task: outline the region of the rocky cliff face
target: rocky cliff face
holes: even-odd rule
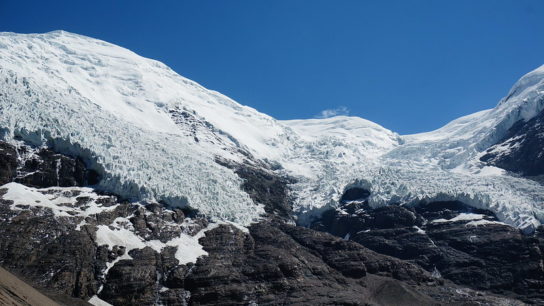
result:
[[[507,134],[500,142],[488,149],[480,159],[487,163],[524,176],[534,177],[538,178],[544,176],[544,111],[528,121],[520,120],[510,128]]]
[[[341,219],[344,214],[327,213],[317,227],[349,239],[294,225],[288,207],[287,179],[276,177],[265,170],[231,165],[246,182],[245,188],[254,198],[267,199],[267,217],[244,230],[229,224],[212,225],[195,211],[172,209],[156,203],[130,203],[112,195],[101,194],[93,189],[77,186],[89,184],[95,177],[79,159],[57,154],[50,150],[0,143],[1,173],[5,183],[0,190],[0,265],[30,280],[33,285],[57,293],[95,302],[99,299],[115,305],[219,305],[291,304],[308,305],[414,305],[465,304],[510,305],[522,302],[473,289],[503,289],[525,277],[530,277],[519,288],[525,290],[517,297],[538,302],[541,270],[536,263],[542,240],[522,236],[512,228],[496,225],[497,231],[487,232],[488,227],[475,227],[478,246],[509,242],[509,259],[524,260],[524,266],[491,266],[505,263],[506,255],[490,261],[495,249],[483,250],[479,247],[463,249],[464,235],[457,233],[464,225],[448,222],[422,225],[426,221],[458,216],[456,209],[416,212],[393,206],[375,211],[357,209],[347,215],[359,214],[360,218]],[[510,271],[511,278],[503,278],[502,283],[491,279],[477,287],[477,266],[491,277]],[[343,199],[347,201],[361,196],[354,193]],[[356,219],[365,226],[356,227],[351,223]],[[435,266],[442,274],[442,278],[430,268]],[[441,251],[432,251],[433,240]],[[365,235],[367,228],[377,235]],[[187,259],[187,253],[195,253],[192,259]],[[28,152],[39,152],[28,159]],[[423,228],[431,234],[417,233]],[[481,220],[493,220],[492,216],[487,216]],[[461,281],[465,277],[474,281]]]
[[[97,184],[99,180],[99,175],[94,171],[87,168],[81,159],[77,158],[71,158],[62,154],[58,154],[47,148],[35,148],[25,145],[14,146],[4,142],[0,142],[0,174],[0,184],[4,184],[12,181],[32,187],[43,188],[54,186],[66,187],[75,186],[85,186]]]
[[[344,239],[353,241],[374,251],[416,264],[438,278],[450,280],[455,283],[479,290],[485,290],[518,298],[531,303],[544,303],[544,287],[543,244],[542,235],[544,228],[540,227],[534,234],[525,235],[519,230],[501,222],[489,211],[472,208],[460,202],[442,202],[422,203],[414,207],[392,206],[371,209],[366,201],[349,201],[339,208],[325,212],[323,218],[312,225],[314,229],[329,232]]]

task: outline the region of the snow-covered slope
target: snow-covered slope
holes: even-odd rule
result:
[[[532,229],[544,220],[544,188],[536,182],[509,175],[499,168],[486,166],[479,159],[485,150],[504,137],[507,131],[515,122],[532,118],[544,109],[544,65],[525,76],[516,83],[506,98],[501,101],[497,107],[460,118],[435,131],[420,134],[401,136],[388,143],[382,140],[387,138],[367,133],[367,135],[351,133],[358,125],[339,117],[335,119],[290,121],[284,122],[303,135],[312,135],[312,151],[329,153],[312,160],[321,166],[314,177],[299,185],[297,202],[303,210],[311,211],[329,201],[331,205],[336,205],[345,187],[358,186],[371,190],[370,205],[377,206],[394,203],[414,204],[423,201],[448,200],[459,200],[476,207],[492,210],[504,221],[522,228]],[[375,143],[386,144],[374,146],[377,151],[367,149],[359,142],[370,137]],[[332,128],[330,122],[341,121]],[[334,151],[344,153],[335,157]],[[310,203],[321,203],[314,206]],[[345,125],[351,126],[346,130]]]
[[[214,218],[248,224],[263,212],[262,206],[253,202],[240,187],[242,181],[233,171],[216,163],[217,156],[240,163],[281,165],[278,173],[298,178],[292,188],[294,207],[302,222],[327,207],[335,205],[346,188],[360,186],[371,190],[370,204],[377,206],[395,202],[414,203],[421,200],[458,199],[475,206],[491,209],[505,222],[522,227],[531,227],[544,220],[542,187],[531,181],[510,176],[495,168],[484,167],[478,159],[484,150],[499,140],[513,123],[521,119],[529,119],[543,109],[544,68],[537,69],[520,80],[505,99],[496,108],[458,119],[436,131],[416,135],[400,136],[376,124],[357,117],[338,117],[322,119],[279,121],[180,76],[160,62],[141,57],[126,49],[98,40],[61,31],[42,34],[0,33],[0,128],[6,141],[16,137],[36,145],[48,145],[59,151],[82,157],[104,177],[97,188],[138,200],[158,200],[176,206],[188,205]]]
[[[271,118],[248,107],[242,106],[220,94],[209,90],[180,76],[161,63],[141,57],[126,49],[98,40],[61,31],[29,36],[6,33],[0,34],[0,74],[3,81],[0,114],[1,125],[8,139],[17,136],[37,145],[47,144],[60,151],[84,156],[104,177],[99,188],[132,198],[155,199],[176,206],[190,205],[209,215],[244,223],[254,219],[263,211],[239,187],[241,180],[230,170],[215,163],[213,158],[220,156],[238,161],[245,160],[244,150],[264,158],[275,158],[275,152],[269,148],[281,142],[286,129]]]

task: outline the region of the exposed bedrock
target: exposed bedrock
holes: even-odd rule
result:
[[[3,225],[0,229],[0,264],[32,280],[34,285],[52,292],[87,299],[97,294],[102,299],[114,305],[152,305],[160,303],[167,305],[247,305],[253,302],[264,305],[288,304],[311,305],[413,305],[458,304],[474,300],[485,305],[491,305],[510,302],[502,298],[460,288],[435,278],[429,273],[411,263],[376,253],[352,241],[345,241],[329,234],[278,222],[263,221],[250,227],[248,233],[230,225],[221,225],[207,232],[199,241],[208,255],[200,257],[195,264],[180,265],[175,255],[176,248],[167,246],[159,252],[148,246],[128,251],[129,258],[124,257],[127,250],[122,246],[108,247],[97,243],[97,226],[104,225],[115,228],[116,220],[122,219],[130,224],[129,228],[144,241],[156,240],[165,241],[179,234],[184,223],[182,212],[168,210],[156,205],[136,206],[126,203],[87,219],[78,232],[79,218],[53,216],[47,209],[33,208],[13,211],[3,200],[0,204],[0,217]],[[195,232],[206,225],[193,222]]]
[[[415,265],[371,251],[356,243],[339,239],[329,234],[291,225],[266,221],[251,226],[247,233],[229,225],[222,225],[209,231],[200,241],[208,255],[198,259],[195,265],[174,265],[168,251],[163,251],[160,256],[148,248],[131,252],[134,260],[120,262],[113,267],[104,290],[99,296],[114,305],[160,302],[170,305],[181,305],[185,303],[195,305],[411,305],[459,304],[473,302],[491,305],[497,303],[515,302],[469,290],[463,291],[451,284],[445,284]]]
[[[73,158],[62,154],[58,154],[47,148],[36,148],[22,144],[16,146],[5,142],[0,142],[0,183],[3,184],[14,181],[32,187],[43,188],[57,186],[65,187],[74,186],[86,186],[98,184],[100,178],[97,172],[87,168],[84,162],[79,158]]]
[[[417,285],[437,286],[436,281],[427,273],[413,265],[392,258],[377,254],[357,244],[341,240],[327,234],[300,227],[279,223],[263,222],[251,226],[247,234],[224,225],[209,232],[201,242],[210,255],[200,259],[184,281],[185,289],[191,291],[191,300],[195,305],[206,304],[246,305],[251,303],[264,304],[298,304],[361,305],[372,303],[395,290],[399,292],[399,301],[404,298],[407,304],[431,304],[432,299],[416,292]],[[393,289],[382,292],[377,291],[368,284],[373,281],[390,284]]]
[[[0,142],[0,184],[2,185],[12,181],[15,177],[17,172],[17,152],[15,147],[4,142]]]
[[[234,169],[235,172],[243,181],[241,188],[249,195],[254,202],[264,205],[264,209],[268,217],[293,223],[293,209],[291,199],[289,195],[289,189],[288,185],[294,183],[294,179],[289,177],[285,177],[275,174],[272,170],[270,165],[253,161],[253,163],[257,165],[239,164],[235,163],[219,158],[215,160],[219,164],[229,168]]]
[[[320,220],[312,224],[313,229],[329,232],[339,237],[356,242],[376,252],[417,264],[434,275],[476,289],[489,291],[517,297],[533,303],[544,303],[543,233],[544,229],[541,225],[534,235],[525,235],[519,230],[500,222],[490,211],[472,208],[460,202],[440,202],[422,203],[414,208],[394,205],[371,209],[366,201],[345,202],[337,209],[326,211]]]
[[[40,207],[29,201],[28,205],[20,204],[13,208],[13,201],[2,199],[7,189],[0,189],[0,255],[0,265],[30,280],[35,287],[44,288],[48,292],[70,296],[86,300],[100,292],[102,296],[117,305],[135,304],[144,305],[153,305],[162,286],[158,279],[166,279],[165,274],[180,264],[175,256],[178,247],[165,246],[159,253],[143,243],[151,245],[170,241],[183,234],[190,236],[195,234],[207,226],[207,220],[196,217],[189,219],[185,217],[192,212],[185,212],[178,209],[171,210],[154,203],[145,206],[128,203],[119,203],[115,196],[104,196],[94,201],[100,205],[95,208],[96,213],[84,218],[75,213],[94,205],[88,197],[77,195],[77,189],[72,193],[75,203],[66,203],[61,206],[72,208],[72,212],[65,216],[57,215],[48,207]],[[68,189],[50,189],[37,189],[55,195],[68,196]],[[126,246],[136,239],[142,248],[127,250]],[[110,235],[99,234],[99,228],[111,231]],[[103,244],[109,239],[114,246]]]
[[[463,288],[438,278],[411,262],[377,253],[353,241],[346,241],[329,234],[293,225],[287,186],[290,180],[274,176],[269,169],[237,165],[236,171],[244,180],[243,188],[255,200],[265,205],[267,214],[264,220],[251,226],[245,231],[230,225],[221,225],[207,230],[196,245],[169,244],[174,238],[195,236],[208,226],[208,220],[194,212],[168,208],[156,203],[134,203],[122,202],[112,195],[102,195],[76,187],[51,187],[64,182],[68,185],[85,185],[90,181],[80,180],[84,171],[59,171],[53,180],[39,180],[48,177],[35,175],[34,179],[22,182],[33,186],[50,188],[30,188],[15,184],[4,185],[0,193],[0,260],[2,266],[23,276],[33,285],[46,291],[58,301],[61,296],[87,300],[95,295],[114,305],[136,304],[141,305],[206,305],[289,304],[312,305],[421,305],[479,303],[490,305],[516,303],[512,300]],[[5,182],[17,180],[21,173],[51,173],[49,165],[72,165],[77,170],[76,160],[47,151],[22,152],[7,145],[0,153],[0,158],[8,162],[2,164]],[[180,255],[196,252],[199,247],[208,255],[198,257],[195,263],[180,263]],[[14,191],[30,193],[38,201],[17,197],[16,204],[7,194]],[[366,195],[358,191],[345,199],[360,199]],[[399,224],[406,224],[406,218],[398,218]]]
[[[544,174],[544,110],[535,117],[527,121],[520,120],[510,128],[504,138],[495,145],[487,150],[480,160],[490,165],[496,166],[525,176],[535,177],[541,181]]]

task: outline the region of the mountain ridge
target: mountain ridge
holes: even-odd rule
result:
[[[62,31],[43,34],[24,34],[4,33],[0,35],[1,74],[9,85],[4,89],[1,126],[5,140],[16,137],[37,146],[46,144],[61,152],[83,157],[103,178],[96,187],[132,199],[157,200],[172,206],[190,206],[218,220],[228,220],[247,225],[264,213],[261,205],[255,203],[239,187],[243,182],[234,172],[213,162],[218,156],[239,163],[269,163],[276,172],[296,178],[290,189],[294,200],[293,207],[300,223],[306,224],[324,209],[336,206],[346,186],[361,183],[371,190],[370,204],[378,206],[399,202],[408,204],[436,200],[461,200],[480,208],[490,208],[505,222],[523,228],[534,228],[542,222],[544,193],[534,182],[509,175],[479,161],[478,155],[498,141],[515,122],[528,119],[543,108],[544,66],[524,76],[514,86],[510,94],[496,108],[460,118],[435,131],[402,136],[364,119],[343,118],[279,121],[182,77],[160,62],[143,58],[129,50],[98,40]],[[346,128],[350,120],[369,134],[356,135]],[[182,173],[197,173],[199,177],[187,177]],[[519,193],[520,184],[526,192]]]
[[[544,69],[540,68],[522,78],[496,108],[463,117],[433,132],[402,136],[362,118],[344,116],[321,119],[279,121],[176,74],[167,66],[106,42],[62,31],[45,34],[0,34],[0,156],[0,263],[3,267],[28,279],[33,286],[95,304],[188,305],[220,304],[239,305],[267,304],[376,305],[519,305],[544,302],[544,225],[544,189],[536,179],[544,162],[542,153]]]

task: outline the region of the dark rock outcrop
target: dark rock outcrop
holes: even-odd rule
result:
[[[9,208],[9,201],[0,200],[0,219],[4,221],[0,229],[0,236],[4,238],[0,239],[0,264],[7,269],[15,271],[29,279],[35,280],[38,287],[45,287],[67,295],[84,298],[93,295],[98,289],[100,281],[97,277],[97,272],[104,269],[107,258],[107,251],[97,247],[94,242],[94,232],[92,228],[84,226],[79,232],[75,230],[78,219],[67,217],[56,217],[47,209],[35,209],[19,211],[14,211]]]
[[[519,121],[510,128],[506,136],[497,144],[488,149],[485,155],[480,158],[480,160],[490,165],[496,166],[525,176],[544,176],[544,110],[535,117],[527,121]]]
[[[252,305],[256,304],[333,305],[424,305],[450,304],[459,305],[516,303],[516,301],[460,287],[425,270],[430,266],[409,256],[396,258],[372,251],[373,243],[364,243],[365,237],[362,233],[349,231],[357,227],[374,231],[405,230],[407,239],[389,248],[393,256],[401,254],[414,243],[414,253],[419,245],[410,237],[414,236],[415,226],[424,226],[426,213],[405,210],[401,207],[386,208],[370,212],[364,203],[352,202],[366,197],[362,190],[354,190],[344,199],[346,211],[341,216],[361,215],[365,217],[340,220],[335,212],[322,220],[321,229],[332,227],[336,235],[351,233],[355,241],[348,241],[323,232],[294,225],[288,192],[289,178],[277,177],[269,167],[230,165],[244,181],[242,188],[257,202],[265,205],[266,218],[244,231],[231,225],[220,225],[205,232],[199,242],[208,255],[199,257],[196,263],[180,264],[176,255],[181,244],[174,246],[165,243],[182,235],[194,236],[209,225],[209,221],[194,211],[168,208],[156,203],[135,203],[121,202],[113,195],[90,194],[80,188],[50,186],[76,186],[92,184],[93,173],[80,161],[45,149],[17,148],[8,146],[0,152],[0,159],[7,161],[0,170],[4,183],[13,181],[36,187],[31,191],[55,199],[62,197],[67,203],[48,204],[39,202],[15,203],[3,198],[11,184],[0,190],[0,265],[25,277],[35,286],[61,296],[69,296],[85,300],[95,295],[114,305]],[[147,246],[128,249],[123,245],[112,245],[113,240],[123,244],[122,237],[148,243]],[[100,228],[107,233],[100,236],[110,242],[98,242]],[[396,233],[386,237],[389,242],[403,235]],[[534,266],[518,274],[538,272]],[[531,252],[519,259],[533,259]],[[53,210],[51,205],[56,205],[62,212]],[[121,231],[129,236],[114,236]],[[464,254],[477,257],[463,249]],[[447,241],[454,246],[457,241]],[[520,247],[514,241],[512,247]]]
[[[190,302],[194,305],[262,305],[413,305],[462,304],[472,300],[486,304],[491,302],[496,298],[482,294],[470,293],[470,298],[459,295],[458,288],[452,285],[445,285],[420,268],[410,263],[376,253],[356,243],[336,238],[328,234],[297,226],[273,222],[263,222],[250,226],[248,234],[229,226],[221,226],[209,232],[200,241],[209,255],[200,258],[195,265],[184,271],[186,275],[184,282],[176,282],[191,294]]]
[[[270,218],[278,218],[285,221],[293,222],[293,215],[291,199],[290,200],[288,185],[294,182],[294,178],[288,178],[280,176],[272,171],[269,165],[258,163],[260,167],[253,165],[245,165],[233,163],[219,158],[215,161],[224,166],[234,170],[237,175],[243,180],[242,188],[251,198],[254,202],[263,204],[266,212]]]
[[[85,218],[74,216],[56,216],[46,207],[21,207],[14,210],[10,201],[0,200],[1,235],[5,239],[0,240],[0,265],[24,275],[40,288],[85,299],[95,295],[114,305],[136,304],[141,305],[165,304],[170,305],[247,305],[253,302],[261,304],[339,305],[415,305],[456,304],[474,300],[490,305],[503,299],[473,291],[459,295],[459,287],[435,278],[429,273],[411,263],[376,253],[352,241],[345,241],[329,234],[277,221],[265,221],[252,225],[247,233],[229,225],[221,225],[207,232],[199,241],[208,255],[199,258],[195,264],[180,265],[175,256],[177,248],[170,246],[162,248],[160,252],[148,247],[127,251],[122,247],[96,244],[96,232],[98,225],[115,229],[120,223],[146,241],[154,240],[168,241],[182,231],[196,233],[208,224],[204,219],[187,223],[183,212],[164,208],[154,203],[146,206],[116,202],[114,196],[96,200],[107,209]],[[88,207],[85,199],[79,199],[74,206]],[[109,271],[104,273],[109,264]]]
[[[14,181],[32,187],[43,188],[57,186],[67,187],[72,186],[83,186],[94,185],[98,183],[100,178],[97,172],[87,168],[84,162],[80,159],[58,154],[47,148],[36,148],[22,144],[16,146],[0,140],[0,185]]]
[[[14,181],[28,186],[42,188],[57,186],[66,187],[96,185],[99,181],[99,175],[94,171],[87,168],[81,159],[77,158],[72,158],[64,155],[58,154],[46,148],[36,149],[26,146],[21,146],[18,150],[18,154],[25,156],[23,163],[18,170],[17,176]]]
[[[343,194],[340,200],[341,203],[345,203],[349,201],[355,201],[355,200],[359,201],[363,201],[367,199],[370,195],[369,191],[363,188],[357,187],[351,187],[353,188],[348,188]]]
[[[2,185],[12,181],[15,178],[17,169],[17,152],[14,146],[8,144],[4,142],[0,142],[0,185]]]
[[[187,223],[183,211],[167,209],[157,204],[152,204],[145,206],[128,203],[119,203],[113,195],[99,199],[101,206],[109,209],[102,209],[95,214],[85,218],[77,216],[56,216],[48,207],[21,207],[15,210],[11,208],[12,202],[0,199],[0,237],[0,265],[33,281],[32,285],[53,292],[83,299],[87,299],[101,292],[100,296],[117,305],[136,304],[153,305],[158,299],[162,281],[176,269],[182,267],[175,257],[176,247],[166,247],[159,253],[149,247],[128,251],[129,259],[117,260],[126,253],[124,247],[118,246],[109,249],[107,245],[97,245],[97,226],[107,226],[116,230],[113,226],[119,223],[127,223],[124,228],[132,228],[135,235],[145,241],[156,240],[166,242],[184,233],[195,234],[207,225],[205,218]],[[80,199],[75,205],[83,208],[88,207],[88,199]],[[113,265],[107,274],[103,274],[108,264]],[[0,195],[4,194],[6,189],[0,189]]]
[[[157,281],[161,274],[160,268],[161,264],[160,254],[147,247],[143,249],[133,250],[129,253],[133,260],[121,260],[112,267],[107,275],[103,289],[100,293],[101,298],[115,305],[153,305],[156,301]]]
[[[377,252],[415,263],[435,275],[469,287],[518,297],[529,302],[544,303],[544,276],[542,239],[536,235],[526,236],[517,229],[499,222],[490,211],[475,209],[458,202],[444,202],[424,203],[415,207],[389,206],[372,209],[365,203],[352,203],[347,204],[336,210],[327,211],[319,221],[313,224],[313,228],[331,233],[356,242]]]

